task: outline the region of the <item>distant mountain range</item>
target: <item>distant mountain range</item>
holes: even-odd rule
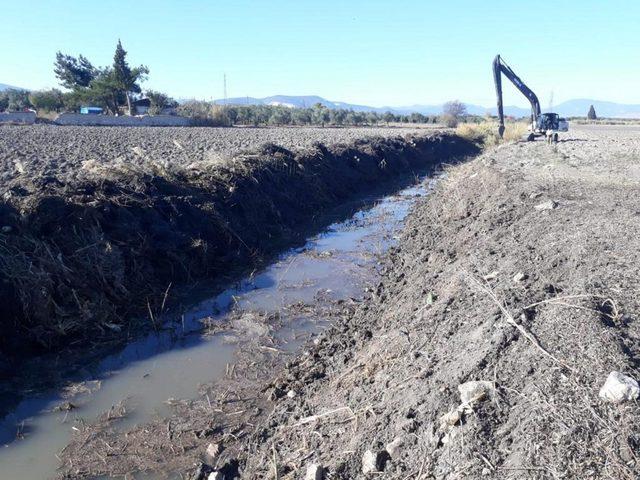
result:
[[[332,101],[319,96],[298,96],[276,95],[262,98],[248,97],[241,97],[215,100],[219,104],[248,105],[280,105],[292,108],[301,108],[310,107],[318,103],[330,108],[338,108],[351,109],[355,111],[372,111],[381,113],[389,111],[398,114],[408,114],[416,112],[428,115],[441,114],[443,104],[423,105],[419,104],[399,107],[386,106],[382,107],[374,107],[363,105]],[[633,118],[640,118],[640,104],[626,104],[588,99],[572,99],[552,107],[554,111],[565,117],[586,116],[590,106],[593,105],[598,117]],[[488,112],[493,115],[497,114],[497,107],[487,107],[466,103],[468,113],[474,115],[484,115]],[[530,109],[514,106],[504,106],[505,115],[517,117],[523,117],[530,114]]]
[[[6,90],[9,89],[21,89],[18,87],[16,87],[9,85],[1,83],[0,84],[0,91]]]
[[[318,103],[332,109],[341,108],[364,112],[372,111],[382,113],[389,111],[398,114],[408,114],[416,112],[426,115],[436,115],[442,112],[443,104],[424,105],[418,104],[407,106],[395,107],[389,106],[377,107],[333,101],[314,95],[304,96],[275,95],[263,98],[247,97],[240,97],[214,100],[219,104],[248,105],[280,105],[292,108],[300,108],[311,107]],[[572,99],[552,107],[554,111],[565,117],[585,117],[592,104],[598,117],[623,118],[640,118],[640,104],[623,104],[612,102],[589,99]],[[466,103],[468,114],[483,116],[488,112],[495,116],[497,112],[496,106],[488,107]],[[514,106],[504,106],[505,115],[516,117],[524,117],[529,115],[530,109]],[[0,91],[12,88],[21,88],[0,83]]]

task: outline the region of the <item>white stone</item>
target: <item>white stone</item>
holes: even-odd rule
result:
[[[640,387],[637,381],[633,378],[616,371],[614,371],[609,374],[605,383],[600,390],[599,397],[606,402],[617,403],[625,401],[638,399],[640,395]]]
[[[460,430],[458,429],[450,429],[448,432],[443,435],[440,441],[441,441],[442,445],[445,445],[455,440],[460,434]]]
[[[498,271],[492,271],[492,272],[484,276],[483,275],[483,279],[487,281],[496,279],[498,277],[499,273]]]
[[[483,399],[493,391],[493,382],[487,381],[469,381],[458,386],[459,391],[462,404],[469,404]]]
[[[207,446],[206,452],[208,456],[212,459],[215,459],[218,455],[219,454],[221,449],[219,444],[215,444],[211,443]]]
[[[305,478],[305,480],[322,480],[324,475],[324,470],[322,465],[316,464],[310,464],[307,468]]]
[[[365,474],[374,473],[379,471],[379,466],[378,455],[370,450],[367,450],[364,454],[362,458],[362,473]]]
[[[447,427],[451,427],[456,425],[461,421],[464,410],[459,407],[443,415],[440,419],[442,429],[447,429]]]
[[[296,392],[293,390],[289,390],[287,393],[287,397],[292,398],[296,397]]]
[[[516,282],[520,282],[526,279],[527,277],[526,273],[520,272],[513,277],[513,281]]]
[[[426,300],[426,304],[429,305],[433,305],[436,299],[436,297],[434,293],[432,292],[428,292]]]
[[[535,209],[540,211],[547,210],[551,210],[557,208],[558,204],[554,201],[553,200],[549,200],[539,204],[534,207]]]

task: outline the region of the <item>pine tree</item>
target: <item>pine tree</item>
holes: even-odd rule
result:
[[[56,60],[54,64],[54,72],[63,87],[73,90],[88,87],[93,79],[97,76],[97,69],[90,63],[88,59],[81,55],[78,58],[58,52],[56,54]]]
[[[122,46],[121,42],[119,39],[114,56],[113,71],[113,79],[119,90],[125,94],[127,104],[128,114],[132,114],[131,98],[130,93],[140,93],[141,89],[137,82],[144,80],[149,71],[148,68],[142,65],[138,67],[131,69],[128,64],[126,58],[127,53]]]
[[[596,120],[597,118],[595,110],[593,105],[591,105],[587,115],[587,118],[590,120]]]

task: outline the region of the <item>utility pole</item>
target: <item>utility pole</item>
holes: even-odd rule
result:
[[[227,88],[226,73],[224,73],[223,76],[223,92],[224,104],[227,105]]]

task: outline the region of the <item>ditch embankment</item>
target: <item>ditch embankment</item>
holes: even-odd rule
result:
[[[211,129],[53,127],[49,126],[15,127],[0,127],[1,202],[0,207],[0,346],[4,373],[12,371],[12,358],[71,347],[98,345],[108,340],[129,338],[138,329],[158,328],[158,317],[179,299],[180,287],[205,279],[230,279],[263,263],[266,258],[301,239],[320,212],[412,173],[477,152],[475,144],[451,134],[423,133],[400,138],[393,130],[380,137],[374,128],[362,138],[348,130],[318,134],[326,143],[314,142],[315,129],[280,129],[288,149],[273,143],[246,148],[242,133]],[[231,143],[235,148],[219,154],[207,147],[213,142]]]
[[[637,382],[624,401],[606,401],[601,390],[611,372],[620,372],[636,380],[640,379],[639,258],[640,128],[586,127],[573,130],[555,146],[543,142],[506,144],[447,171],[447,178],[411,212],[398,247],[389,254],[385,276],[368,300],[314,342],[272,382],[267,392],[296,392],[293,396],[282,395],[239,453],[242,478],[300,478],[316,464],[324,468],[319,478],[468,479],[637,479],[640,475],[640,431]]]

